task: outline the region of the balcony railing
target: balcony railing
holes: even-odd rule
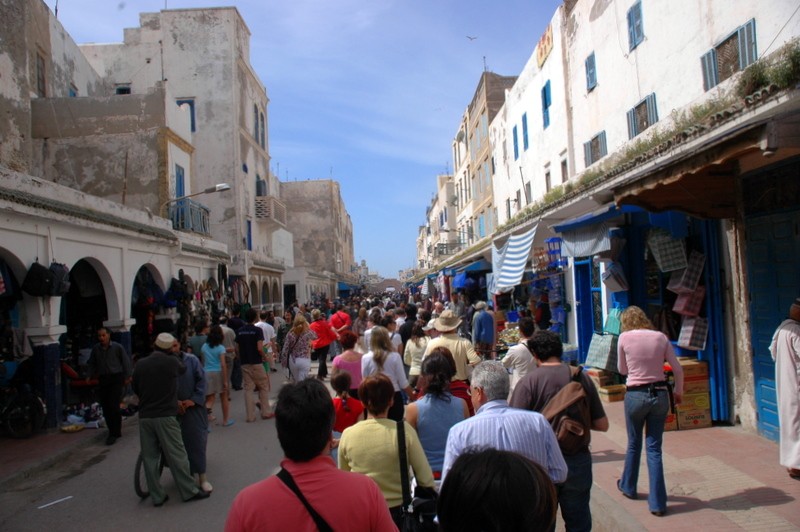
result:
[[[285,228],[287,215],[285,206],[276,196],[257,196],[255,199],[255,219],[261,221],[272,221]]]
[[[210,235],[210,226],[209,222],[210,210],[203,205],[190,199],[182,199],[169,206],[169,215],[174,229],[182,231],[187,231],[206,235]]]
[[[455,242],[453,243],[440,243],[435,246],[434,251],[434,256],[447,256],[452,255],[460,251],[465,247],[460,243]]]

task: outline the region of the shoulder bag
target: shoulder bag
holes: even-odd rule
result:
[[[411,497],[406,446],[404,421],[398,421],[397,426],[399,457],[401,472],[401,484],[403,497],[402,510],[402,524],[400,532],[434,532],[438,530],[438,526],[433,522],[436,515],[437,494],[435,490],[416,485],[414,498]]]
[[[310,504],[299,489],[289,472],[282,467],[277,476],[298,498],[303,504],[311,516],[320,532],[334,532],[331,527]]]

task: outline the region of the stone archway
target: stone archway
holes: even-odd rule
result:
[[[281,297],[281,292],[279,284],[277,280],[273,280],[273,282],[272,287],[273,303],[277,303],[282,304]]]
[[[113,288],[113,282],[107,270],[95,260],[85,258],[76,262],[70,270],[70,290],[61,299],[60,324],[67,327],[64,351],[78,364],[85,363],[87,352],[96,342],[96,330],[112,319],[119,319],[119,309],[111,303],[112,298],[116,304],[117,298],[115,293],[110,294],[105,290],[107,282]],[[104,283],[101,273],[106,275],[106,283]],[[112,318],[111,311],[118,315]]]
[[[259,300],[258,293],[258,285],[254,279],[250,281],[250,302],[251,306],[256,306]]]
[[[270,301],[270,291],[268,282],[264,281],[262,284],[261,293],[261,297],[260,301],[261,305],[267,305]]]

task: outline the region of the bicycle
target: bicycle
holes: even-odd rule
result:
[[[149,497],[149,489],[146,481],[146,477],[144,470],[143,458],[141,454],[139,454],[135,466],[134,485],[135,493],[142,499]],[[158,475],[160,477],[166,464],[166,459],[162,449],[158,464]]]
[[[28,390],[26,386],[17,384],[12,381],[10,385],[0,387],[0,423],[2,427],[11,437],[19,439],[29,437],[44,426],[46,415],[46,407],[39,396]],[[0,362],[0,380],[5,381],[6,369],[5,365]]]

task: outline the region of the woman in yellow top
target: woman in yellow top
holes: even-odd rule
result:
[[[394,520],[400,526],[402,499],[402,491],[398,443],[397,422],[388,419],[388,412],[394,398],[394,388],[389,378],[382,374],[375,374],[364,379],[359,388],[359,397],[368,411],[368,418],[348,428],[343,432],[339,445],[339,469],[365,474],[374,480],[382,491]],[[407,422],[405,426],[406,447],[408,456],[407,461],[412,469],[418,485],[430,488],[435,486],[432,472],[416,432]]]

